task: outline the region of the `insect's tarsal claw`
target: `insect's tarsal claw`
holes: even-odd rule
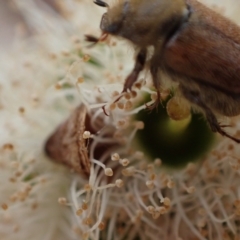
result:
[[[155,108],[157,112],[158,110],[159,102],[157,99],[153,104],[149,105],[145,104],[147,110],[150,114]]]
[[[237,143],[240,143],[240,139],[236,138],[237,137],[232,136],[223,130],[222,128],[230,126],[228,125],[222,125],[217,122],[213,121],[215,122],[208,122],[210,123],[210,127],[213,132],[216,132],[222,135],[222,136],[229,137],[227,138],[231,139]]]
[[[127,92],[129,91],[127,90],[131,91],[131,87],[125,86],[124,87],[121,93],[122,94],[123,94]]]
[[[110,116],[109,115],[106,111],[106,107],[105,109],[106,105],[105,104],[102,108],[103,112],[106,116]]]
[[[113,102],[115,103],[119,101],[123,96],[123,94],[119,94],[121,95]]]

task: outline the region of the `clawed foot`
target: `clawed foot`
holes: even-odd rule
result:
[[[119,101],[124,95],[124,93],[126,93],[128,89],[131,91],[131,89],[130,88],[124,88],[122,92],[113,103],[115,103]],[[105,115],[108,116],[109,116],[109,115],[106,110],[106,106],[105,104],[102,108]]]
[[[153,104],[149,105],[145,104],[146,108],[149,112],[153,111],[154,109],[158,109],[158,106],[160,101],[158,99],[156,100],[155,101]]]
[[[201,97],[200,93],[196,91],[192,91],[190,90],[186,87],[182,85],[180,85],[180,88],[184,96],[191,102],[195,104],[204,110],[208,122],[212,131],[220,133],[221,135],[229,138],[230,139],[231,139],[237,143],[240,143],[240,139],[234,137],[230,135],[223,130],[224,127],[229,127],[229,125],[223,125],[219,124],[216,117],[212,111],[208,106],[203,100]]]
[[[157,97],[155,101],[150,105],[145,104],[147,110],[151,112],[152,110],[157,109],[158,109],[159,104],[161,101],[161,95],[159,91],[157,91]]]
[[[106,107],[105,109],[106,105],[105,104],[102,108],[103,112],[106,116],[110,116],[109,115],[106,111]]]
[[[227,137],[238,143],[240,143],[240,139],[234,137],[230,135],[223,130],[223,128],[228,127],[230,127],[230,125],[222,125],[217,122],[218,121],[214,122],[209,121],[211,129],[213,132],[217,132],[223,136]]]

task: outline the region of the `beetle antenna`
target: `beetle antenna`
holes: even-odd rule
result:
[[[109,5],[105,2],[101,0],[95,0],[94,3],[99,6],[104,7],[109,7]]]

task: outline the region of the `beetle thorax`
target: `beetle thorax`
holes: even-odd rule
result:
[[[140,47],[144,47],[150,45],[154,45],[158,38],[162,37],[161,28],[165,23],[171,20],[176,14],[181,15],[186,7],[185,1],[181,0],[174,0],[176,1],[168,0],[128,0],[122,1],[119,4],[109,8],[107,13],[103,15],[102,21],[100,26],[103,31],[113,35],[118,36],[125,38],[129,40]]]

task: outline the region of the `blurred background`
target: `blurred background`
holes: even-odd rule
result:
[[[30,35],[32,31],[31,29],[30,31],[29,25],[27,21],[18,6],[19,5],[16,5],[14,0],[0,0],[0,50],[5,50],[9,49],[13,45],[15,40],[19,37],[26,37]],[[58,8],[56,2],[55,4],[55,0],[33,0],[38,6],[38,7],[44,9],[45,11],[54,12],[52,11],[58,12]],[[20,0],[23,1],[27,1],[25,0]]]
[[[0,35],[0,48],[3,48],[10,47],[13,41],[13,37],[15,36],[15,31],[17,24],[18,24],[22,21],[22,17],[15,11],[14,11],[12,7],[10,7],[10,1],[0,0],[0,30],[1,28]]]

